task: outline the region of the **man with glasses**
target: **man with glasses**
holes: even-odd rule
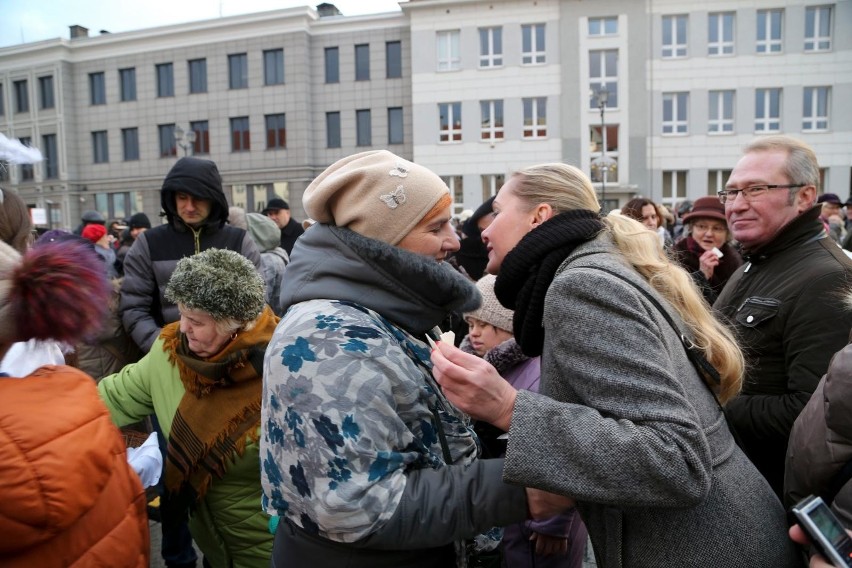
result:
[[[809,146],[790,136],[777,135],[760,137],[747,146],[720,195],[733,238],[741,244],[745,263],[729,280],[713,308],[736,332],[747,361],[742,393],[726,405],[729,424],[735,430],[746,453],[780,496],[782,492],[786,449],[792,425],[827,369],[831,355],[846,345],[852,325],[852,310],[837,310],[839,300],[852,281],[852,262],[827,235],[819,217],[821,208],[815,204],[820,176],[816,156]]]

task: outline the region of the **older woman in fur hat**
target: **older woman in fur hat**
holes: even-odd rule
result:
[[[683,221],[686,226],[686,236],[676,243],[673,250],[675,260],[689,272],[708,303],[712,304],[730,277],[743,262],[739,253],[730,243],[731,236],[727,226],[724,207],[717,197],[708,196],[697,199],[691,212],[683,217]]]
[[[480,302],[473,283],[442,261],[460,246],[450,222],[451,198],[447,186],[431,171],[383,150],[352,155],[331,165],[305,190],[303,206],[316,223],[297,240],[287,270],[287,284],[282,292],[283,317],[267,350],[264,367],[263,434],[261,446],[264,503],[268,512],[284,518],[276,533],[274,566],[318,566],[444,568],[457,564],[453,543],[483,530],[523,520],[527,510],[524,489],[501,482],[501,460],[477,460],[477,442],[465,416],[446,400],[432,377],[427,337],[451,310],[470,311]]]
[[[211,249],[179,261],[166,289],[166,298],[179,306],[180,320],[166,326],[145,358],[102,380],[97,387],[118,426],[134,422],[154,413],[169,441],[164,475],[166,490],[177,498],[170,499],[184,516],[189,515],[190,530],[209,567],[267,567],[273,544],[266,515],[261,511],[258,442],[259,437],[263,354],[279,319],[264,302],[265,284],[250,261],[234,251]]]

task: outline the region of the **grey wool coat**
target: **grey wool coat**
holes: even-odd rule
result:
[[[791,567],[804,565],[795,545],[788,539],[784,509],[767,483],[736,445],[719,407],[691,364],[676,333],[659,312],[633,285],[593,267],[604,267],[652,291],[651,287],[618,253],[607,232],[576,248],[561,266],[548,291],[545,304],[541,394],[519,391],[511,424],[503,479],[574,497],[591,538],[599,568],[714,567]],[[673,309],[669,309],[673,319],[686,329]],[[657,293],[651,292],[665,306],[669,306]]]

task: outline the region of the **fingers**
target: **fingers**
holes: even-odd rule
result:
[[[806,545],[810,543],[809,539],[799,525],[795,524],[796,525],[791,526],[788,532],[791,540],[800,544]]]

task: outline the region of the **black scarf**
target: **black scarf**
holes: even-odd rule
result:
[[[591,240],[605,228],[598,214],[588,210],[573,210],[556,215],[529,232],[504,259],[495,283],[495,294],[502,305],[514,311],[513,323],[514,337],[528,357],[541,356],[543,346],[544,332],[542,323],[545,296],[559,266],[578,245]]]

